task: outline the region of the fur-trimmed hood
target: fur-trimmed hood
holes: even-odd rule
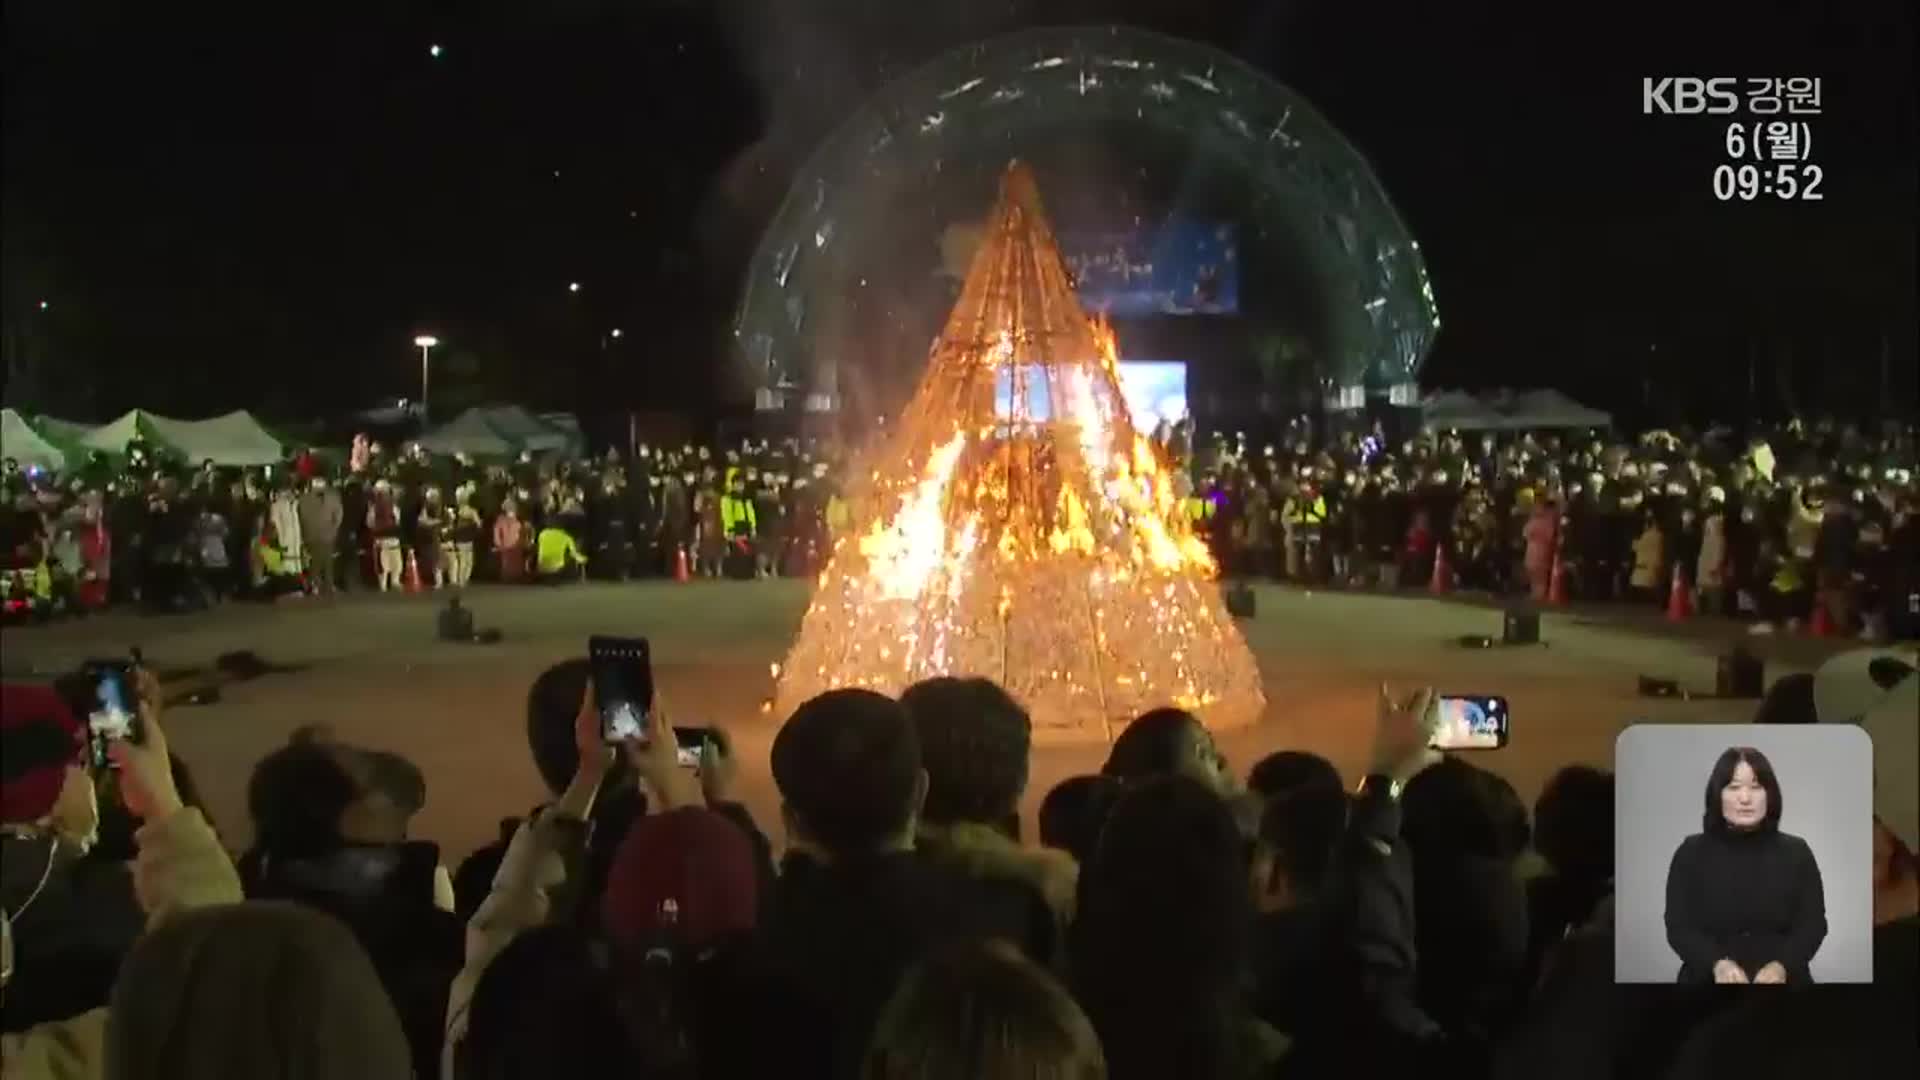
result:
[[[921,852],[949,864],[970,877],[980,879],[1009,879],[1024,882],[1035,889],[1054,913],[1058,923],[1063,927],[1073,919],[1079,867],[1071,855],[1055,849],[1022,845],[990,825],[975,823],[935,824],[923,822],[917,828],[916,847]]]

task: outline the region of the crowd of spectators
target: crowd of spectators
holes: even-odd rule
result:
[[[1324,757],[1289,749],[1237,770],[1192,715],[1158,708],[1124,727],[1099,774],[1071,778],[1046,793],[1031,837],[1017,813],[1027,789],[1032,724],[1018,702],[984,678],[934,678],[894,698],[855,688],[824,693],[787,716],[770,748],[783,851],[732,795],[739,764],[723,730],[702,736],[697,768],[682,763],[667,702],[657,703],[648,740],[606,745],[585,660],[547,669],[527,695],[528,747],[551,797],[449,873],[438,849],[409,835],[427,785],[409,762],[306,728],[258,763],[246,791],[252,843],[231,858],[167,744],[155,680],[139,676],[144,741],[111,743],[111,769],[93,769],[68,687],[6,688],[3,901],[10,947],[1,1049],[5,1077],[500,1079],[558,1077],[1225,1078],[1353,1076],[1636,1077],[1912,1075],[1920,952],[1920,871],[1911,792],[1875,789],[1873,987],[1617,987],[1612,983],[1613,777],[1583,764],[1560,770],[1530,810],[1494,772],[1430,749],[1434,695],[1380,692],[1365,779],[1350,785]],[[1832,663],[1875,680],[1844,695],[1783,680],[1771,720],[1913,724],[1919,685],[1910,662],[1851,654]]]
[[[1481,434],[1425,430],[1394,442],[1381,428],[1316,431],[1304,419],[1262,441],[1237,432],[1196,437],[1186,423],[1154,432],[1174,464],[1184,512],[1212,545],[1225,574],[1345,588],[1464,588],[1555,603],[1627,602],[1671,607],[1678,592],[1692,611],[1741,619],[1760,632],[1807,629],[1883,640],[1920,635],[1920,450],[1914,427],[1787,423],[1737,435],[1729,429],[1613,435],[1598,432]],[[32,475],[7,462],[7,506],[0,528],[10,608],[87,610],[122,601],[175,611],[238,596],[279,597],[354,588],[459,587],[471,581],[560,581],[682,575],[742,578],[813,575],[851,519],[844,453],[829,443],[748,439],[728,446],[637,447],[591,459],[477,463],[408,446],[395,455],[361,439],[337,466],[304,450],[280,468],[239,470],[158,463],[136,444],[124,461],[95,460],[71,476]]]

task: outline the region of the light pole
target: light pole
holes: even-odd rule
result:
[[[414,340],[414,344],[421,349],[421,409],[423,420],[427,417],[429,384],[429,358],[431,348],[439,344],[437,337],[430,335],[418,335]]]

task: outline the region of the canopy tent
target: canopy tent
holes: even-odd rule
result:
[[[87,435],[94,430],[94,425],[65,420],[45,415],[34,418],[34,426],[45,436],[55,441],[78,447]]]
[[[583,456],[586,449],[586,439],[578,418],[571,413],[560,412],[540,413],[538,418],[548,426],[554,429],[566,439],[565,451],[572,456]]]
[[[217,417],[198,421],[186,421],[154,416],[147,416],[156,437],[161,443],[195,463],[210,460],[220,466],[248,466],[276,464],[284,459],[286,446],[245,410],[237,410]]]
[[[432,453],[469,455],[479,457],[509,457],[519,452],[520,444],[490,423],[483,409],[471,409],[415,440],[420,447]]]
[[[1555,389],[1538,389],[1526,391],[1500,390],[1477,396],[1458,390],[1435,391],[1422,402],[1422,424],[1428,430],[1487,431],[1520,431],[1565,430],[1611,427],[1612,415],[1582,405]]]
[[[138,437],[155,446],[163,446],[150,415],[135,409],[106,424],[84,430],[77,440],[85,449],[118,455],[126,453],[128,444]]]
[[[567,434],[517,405],[479,407],[468,411],[479,414],[496,431],[523,449],[540,453],[568,449],[573,441]]]
[[[1514,398],[1507,422],[1514,427],[1533,430],[1606,428],[1613,426],[1610,413],[1584,406],[1561,392],[1551,389],[1540,389],[1518,393]]]
[[[1421,404],[1423,426],[1428,430],[1484,431],[1501,429],[1505,418],[1466,391],[1442,390],[1430,394]]]
[[[43,435],[23,416],[12,408],[0,409],[0,457],[11,459],[24,468],[36,467],[58,471],[66,465],[67,453]]]

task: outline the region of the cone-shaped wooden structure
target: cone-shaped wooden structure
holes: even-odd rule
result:
[[[1212,728],[1252,722],[1263,708],[1257,667],[1220,600],[1212,559],[1187,524],[1175,478],[1132,425],[1118,386],[1114,337],[1080,309],[1028,169],[1016,162],[1006,172],[986,233],[921,384],[893,432],[865,460],[851,492],[852,526],[835,544],[780,678],[774,706],[783,716],[812,695],[839,686],[864,686],[892,694],[933,675],[985,676],[999,683],[1030,709],[1037,742],[1110,738],[1118,725],[1148,708],[1174,704],[1194,710]]]

